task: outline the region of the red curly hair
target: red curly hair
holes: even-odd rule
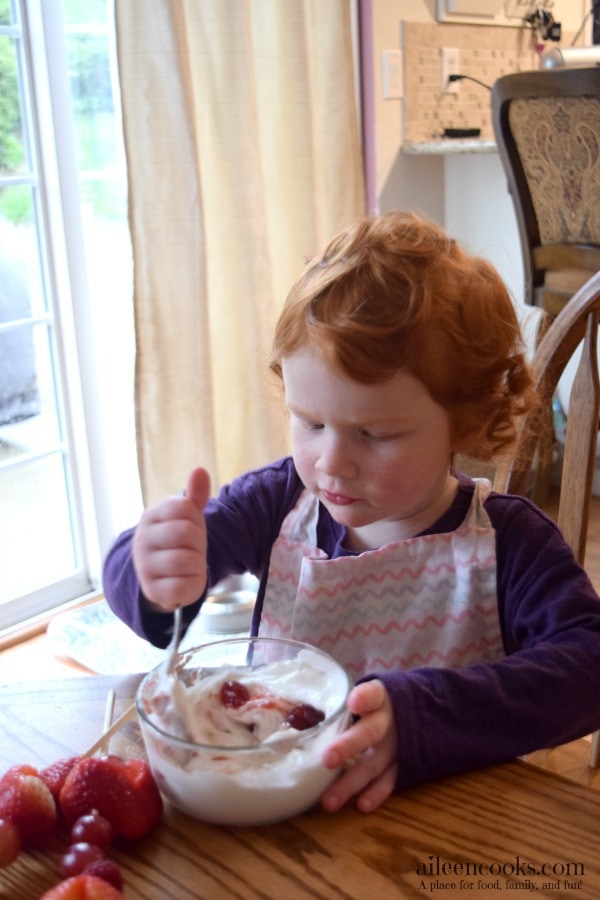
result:
[[[518,320],[509,294],[497,271],[485,260],[470,255],[438,226],[408,212],[363,218],[331,240],[323,254],[311,260],[290,291],[276,328],[269,368],[281,377],[281,361],[308,344],[317,345],[334,368],[360,383],[384,382],[400,370],[408,371],[423,382],[433,399],[449,413],[453,450],[486,462],[515,443],[519,419],[533,409],[537,402]]]

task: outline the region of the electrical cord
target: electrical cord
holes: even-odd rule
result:
[[[486,84],[479,80],[473,77],[465,75],[457,74],[452,74],[448,76],[448,82],[450,83],[455,82],[461,80],[470,80],[491,91],[491,86]]]

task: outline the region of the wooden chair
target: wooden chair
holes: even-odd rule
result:
[[[600,270],[600,67],[549,69],[511,74],[497,79],[492,89],[492,119],[496,142],[514,205],[522,249],[525,274],[525,298],[527,303],[541,307],[553,317],[592,274]]]
[[[584,564],[596,454],[599,433],[600,393],[597,338],[600,313],[600,271],[585,283],[550,324],[536,348],[533,363],[536,386],[545,405],[549,404],[567,364],[581,349],[569,400],[560,487],[557,523],[579,562]],[[537,429],[528,429],[525,423],[514,455],[508,464],[499,466],[494,479],[494,489],[506,493],[527,494],[531,483],[532,474],[539,461],[538,447],[544,436]],[[600,738],[597,732],[593,737],[590,766],[598,767],[600,760]]]

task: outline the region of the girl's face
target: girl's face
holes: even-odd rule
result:
[[[290,413],[293,458],[302,482],[325,506],[336,521],[347,528],[346,546],[352,549],[373,548],[417,534],[434,523],[451,505],[457,489],[457,482],[450,474],[451,449],[449,417],[445,410],[433,400],[422,382],[408,372],[400,371],[387,381],[379,384],[365,384],[355,381],[333,369],[316,347],[306,347],[284,359],[282,364],[286,403]]]

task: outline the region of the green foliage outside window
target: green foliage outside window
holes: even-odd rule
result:
[[[67,32],[68,66],[74,117],[79,172],[83,175],[116,168],[118,164],[113,100],[107,34],[85,32],[86,25],[106,25],[106,0],[65,0],[64,9],[66,26],[82,26],[82,32]],[[8,175],[23,172],[26,160],[23,141],[15,37],[0,34],[0,172]],[[84,177],[81,183],[82,201],[92,203],[97,214],[121,218],[123,214],[123,187],[110,179]],[[0,215],[16,224],[31,221],[31,186],[14,184],[0,192]],[[10,0],[0,0],[0,26],[13,24]]]
[[[21,137],[21,118],[15,56],[13,39],[6,36],[0,36],[0,170],[5,171],[13,171],[19,167],[23,161],[23,151]]]

